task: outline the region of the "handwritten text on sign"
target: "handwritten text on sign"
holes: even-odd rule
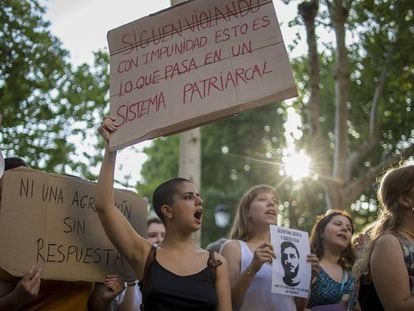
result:
[[[296,96],[296,90],[272,1],[268,0],[247,0],[231,1],[195,0],[151,16],[140,19],[110,31],[108,36],[111,72],[110,79],[111,113],[120,127],[111,140],[111,148],[116,149],[143,140],[184,130],[273,101]]]
[[[113,273],[121,274],[126,278],[135,278],[133,271],[125,260],[109,241],[104,232],[95,210],[95,184],[76,178],[44,173],[26,168],[20,168],[6,172],[4,179],[3,191],[0,215],[0,266],[15,275],[19,276],[29,268],[33,263],[43,267],[42,277],[48,279],[103,281],[106,274]],[[146,203],[132,192],[123,190],[115,190],[116,206],[131,224],[140,234],[145,235],[146,229]]]

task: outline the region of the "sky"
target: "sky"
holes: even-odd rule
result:
[[[92,64],[93,58],[93,52],[102,49],[107,50],[107,42],[106,35],[109,30],[169,7],[171,0],[39,0],[47,8],[46,19],[50,21],[52,33],[60,39],[65,49],[69,50],[71,57],[71,62],[75,65],[79,65],[85,62]],[[115,178],[124,182],[129,179],[128,185],[133,187],[140,178],[140,169],[142,164],[146,159],[145,154],[141,152],[142,148],[150,143],[144,142],[124,149],[119,152]],[[297,31],[305,31],[299,28],[293,29],[288,27],[288,23],[297,15],[297,1],[293,0],[290,5],[286,5],[280,0],[273,0],[281,29],[286,45],[291,44]],[[304,42],[300,42],[299,46],[294,51],[289,53],[290,58],[306,53],[306,47]],[[98,167],[92,170],[98,174]]]
[[[170,6],[170,0],[153,0],[149,1],[145,0],[41,0],[40,2],[47,8],[46,19],[51,22],[51,32],[60,39],[64,48],[70,52],[71,62],[75,65],[79,65],[86,62],[92,64],[93,60],[93,52],[102,49],[107,50],[107,44],[106,35],[108,31],[129,22],[166,8]],[[130,187],[134,187],[137,181],[141,179],[140,171],[142,164],[147,158],[145,154],[141,151],[143,147],[148,146],[150,142],[143,142],[143,143],[125,148],[118,153],[118,158],[115,173],[115,179],[120,181]],[[80,149],[89,149],[86,145],[79,141],[78,145]],[[91,169],[96,175],[99,171],[99,166]],[[78,141],[78,137],[72,137],[71,140]],[[119,183],[117,187],[122,187]]]
[[[93,51],[100,49],[107,49],[107,44],[106,35],[109,30],[169,7],[170,5],[170,0],[40,0],[47,8],[46,18],[51,22],[51,29],[54,34],[61,39],[65,48],[69,50],[71,54],[71,59],[74,64],[80,64],[84,62],[91,62],[93,59]],[[292,29],[288,27],[287,23],[297,15],[297,1],[292,1],[291,5],[286,5],[280,0],[273,0],[285,42],[291,43],[298,29]],[[289,57],[294,57],[303,53],[305,46],[301,44],[294,53],[290,53]]]
[[[41,0],[47,7],[46,17],[51,23],[51,29],[54,34],[61,39],[65,48],[71,52],[71,59],[74,64],[80,64],[84,62],[91,62],[93,59],[93,51],[100,49],[107,49],[107,44],[106,35],[109,30],[117,27],[134,20],[169,7],[169,0],[61,0]]]

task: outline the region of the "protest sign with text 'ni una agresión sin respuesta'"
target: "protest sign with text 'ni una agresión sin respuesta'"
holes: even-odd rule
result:
[[[127,280],[135,280],[136,276],[134,271],[128,263],[115,248],[107,237],[99,220],[95,207],[95,183],[83,180],[77,177],[48,173],[28,168],[22,167],[5,172],[3,179],[3,187],[0,212],[0,267],[15,276],[20,277],[34,264],[42,268],[42,278],[47,279],[77,281],[97,281],[102,282],[107,274],[118,274]],[[142,236],[146,236],[147,202],[131,191],[115,189],[114,194],[115,204],[118,209],[125,217],[131,226]]]

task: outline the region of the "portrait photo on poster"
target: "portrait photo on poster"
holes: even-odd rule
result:
[[[309,291],[309,287],[311,274],[311,269],[310,264],[306,262],[306,257],[310,252],[308,232],[271,225],[271,241],[276,254],[276,258],[273,263],[272,288],[271,292],[275,293],[300,297],[307,297]]]
[[[289,241],[285,241],[281,243],[280,251],[281,257],[281,263],[284,270],[283,282],[289,286],[296,286],[301,282],[299,274],[298,276],[299,268],[300,255],[295,243]]]

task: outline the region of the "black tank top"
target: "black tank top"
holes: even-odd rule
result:
[[[169,271],[160,265],[155,257],[156,249],[154,248],[148,257],[143,280],[140,284],[142,295],[143,306],[146,311],[185,310],[216,310],[218,303],[215,285],[215,269],[217,265],[214,261],[213,252],[210,253],[206,268],[195,274],[187,276],[179,276]]]

